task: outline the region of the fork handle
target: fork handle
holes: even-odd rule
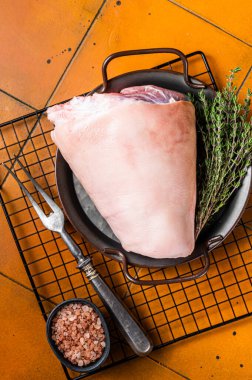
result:
[[[144,330],[131,313],[129,309],[124,305],[120,299],[108,286],[105,282],[96,271],[94,267],[90,264],[88,264],[89,268],[85,271],[85,267],[82,269],[86,274],[89,280],[96,292],[111,315],[117,324],[122,334],[132,349],[137,355],[141,356],[145,356],[151,352],[153,347],[152,343]]]
[[[151,352],[153,347],[152,343],[142,327],[133,316],[128,308],[123,304],[121,299],[111,290],[93,266],[90,257],[85,257],[80,249],[67,232],[63,229],[60,233],[62,238],[77,261],[78,263],[78,268],[84,272],[90,282],[105,306],[117,324],[125,339],[136,354],[140,356],[144,356]]]

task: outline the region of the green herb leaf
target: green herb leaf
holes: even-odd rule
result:
[[[196,113],[198,136],[197,192],[196,225],[196,237],[205,225],[211,222],[214,217],[228,201],[236,189],[240,186],[249,166],[251,165],[252,149],[252,118],[249,119],[251,91],[249,89],[243,104],[239,103],[236,93],[236,87],[233,83],[236,73],[241,70],[239,67],[230,71],[226,85],[222,91],[218,91],[214,99],[207,99],[203,91],[200,92],[197,98],[190,96],[190,100],[194,103],[196,109]]]

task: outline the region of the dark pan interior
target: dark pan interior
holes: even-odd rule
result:
[[[87,216],[80,204],[76,194],[73,179],[73,175],[71,170],[59,151],[58,150],[56,160],[56,180],[60,199],[65,212],[68,218],[76,230],[80,233],[96,246],[99,250],[110,249],[117,249],[124,253],[129,263],[136,266],[149,267],[162,267],[173,266],[181,263],[190,261],[195,258],[201,256],[206,242],[213,237],[220,234],[224,239],[234,227],[239,220],[247,201],[250,192],[251,174],[250,169],[242,185],[225,207],[219,217],[214,223],[201,233],[196,242],[194,250],[191,255],[184,258],[175,258],[157,259],[151,258],[132,252],[128,252],[123,249],[120,243],[108,237],[95,226]],[[184,78],[182,74],[160,70],[142,70],[121,75],[110,80],[108,84],[107,92],[119,92],[121,89],[132,86],[150,84],[166,88],[184,93],[191,93],[196,94],[199,90],[191,88],[184,82]],[[202,91],[204,91],[207,97],[214,97],[214,91],[208,87]],[[109,256],[117,260],[118,256],[111,254]],[[191,79],[195,83],[201,83],[199,80]],[[100,86],[93,91],[98,91],[102,88]]]

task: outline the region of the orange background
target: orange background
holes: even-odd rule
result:
[[[223,86],[229,69],[239,66],[243,69],[237,77],[240,82],[246,77],[245,87],[252,86],[250,73],[252,60],[251,33],[252,6],[250,1],[233,4],[226,0],[209,2],[181,0],[123,0],[119,2],[115,0],[58,0],[52,1],[20,0],[2,0],[0,16],[0,48],[1,52],[0,73],[0,123],[92,89],[101,82],[101,63],[109,53],[121,50],[154,47],[175,47],[186,53],[196,50],[205,51],[219,87]],[[45,326],[25,272],[3,214],[0,208],[0,243],[1,247],[0,264],[0,301],[1,323],[0,358],[1,380],[43,379],[65,379],[64,374],[61,367],[51,352],[45,338]],[[131,376],[137,379],[158,379],[162,377],[169,379],[238,379],[252,379],[251,317],[241,321],[189,339],[152,353],[149,357],[134,360],[90,377],[97,379],[127,379]],[[149,56],[143,59],[133,58],[122,59],[112,64],[109,72],[110,76],[126,71],[158,64],[168,57]]]

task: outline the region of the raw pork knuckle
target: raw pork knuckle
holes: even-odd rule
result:
[[[184,100],[185,96],[179,93],[149,85],[127,88],[118,93],[95,94],[91,96],[76,97],[64,104],[54,106],[48,109],[48,118],[56,125],[51,137],[103,217],[105,218],[125,250],[155,258],[174,258],[189,256],[194,249],[195,239],[196,169],[196,143],[195,110],[191,102]]]

